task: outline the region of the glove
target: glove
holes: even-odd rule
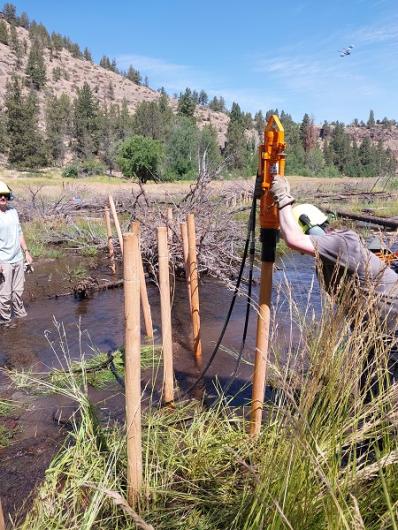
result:
[[[294,204],[295,200],[290,193],[290,186],[286,178],[279,175],[275,175],[271,184],[270,191],[273,196],[274,200],[277,204],[279,209],[281,209],[288,205]]]
[[[254,191],[254,198],[260,200],[262,197],[264,193],[264,191],[262,187],[262,184],[263,180],[260,174],[257,174]]]

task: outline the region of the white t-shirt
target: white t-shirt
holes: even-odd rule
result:
[[[18,214],[15,208],[9,207],[3,212],[0,211],[0,263],[14,263],[23,260],[23,256],[20,244],[20,237],[22,232],[19,220]]]

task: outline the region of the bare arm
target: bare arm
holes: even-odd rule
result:
[[[33,261],[33,259],[27,247],[27,245],[23,234],[21,231],[20,238],[20,243],[22,250],[23,251],[25,255],[26,260],[30,265]]]
[[[292,212],[292,206],[289,204],[281,209],[279,212],[280,228],[282,237],[285,241],[288,247],[301,252],[315,256],[315,249],[310,237],[310,236],[304,234],[297,224]]]

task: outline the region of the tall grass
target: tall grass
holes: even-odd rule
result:
[[[47,528],[88,529],[129,529],[142,528],[198,530],[367,529],[397,529],[398,485],[397,406],[398,388],[383,384],[388,351],[378,320],[367,305],[348,317],[341,304],[338,309],[325,301],[322,320],[306,330],[303,323],[301,347],[286,365],[276,361],[271,368],[279,388],[275,401],[265,405],[262,434],[256,438],[250,438],[244,416],[220,399],[214,408],[206,408],[199,402],[182,402],[175,409],[151,407],[143,415],[144,486],[137,511],[142,519],[141,523],[114,501],[117,495],[126,496],[126,450],[124,429],[117,425],[99,426],[83,386],[70,374],[69,387],[60,389],[79,403],[80,416],[63,448],[51,464],[31,510],[20,528],[32,530]],[[367,351],[375,344],[377,354],[370,374],[379,374],[381,393],[366,403],[364,388],[360,389],[358,383]],[[362,320],[366,309],[367,323]]]

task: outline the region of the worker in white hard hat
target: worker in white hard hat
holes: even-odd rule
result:
[[[306,204],[292,207],[295,201],[291,194],[289,183],[283,176],[275,175],[270,190],[278,207],[281,236],[290,248],[317,257],[318,273],[321,277],[321,283],[329,294],[334,295],[334,300],[340,300],[341,289],[345,286],[351,289],[357,288],[365,308],[375,300],[375,306],[382,328],[385,332],[390,353],[388,363],[389,381],[396,381],[398,373],[398,274],[382,260],[368,249],[357,233],[351,230],[337,230],[326,232],[327,218],[317,207]],[[370,371],[374,358],[374,352],[369,352],[361,381],[361,387],[365,389],[367,380],[366,401],[370,401],[371,397],[379,391],[378,382],[374,376],[369,388]]]
[[[26,312],[22,298],[24,287],[24,257],[27,264],[31,265],[33,260],[25,241],[16,209],[10,206],[10,202],[13,198],[11,190],[6,183],[0,181],[0,327],[10,327],[13,318],[22,318],[26,316]]]

